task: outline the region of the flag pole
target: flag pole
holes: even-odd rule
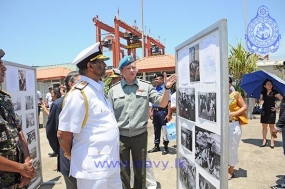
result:
[[[144,19],[143,12],[143,0],[141,0],[141,13],[142,19],[141,17],[142,21],[142,58],[145,57],[145,50],[144,45],[145,47],[144,31],[144,21],[143,17]]]
[[[245,36],[247,33],[247,2],[248,1],[244,0],[244,24]],[[244,44],[246,49],[247,44],[246,46],[246,39],[244,36],[245,41],[244,39],[245,43]]]

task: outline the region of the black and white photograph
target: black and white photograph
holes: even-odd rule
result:
[[[22,129],[22,115],[18,115],[19,125]]]
[[[207,180],[200,174],[199,175],[199,189],[216,189],[216,187],[215,187]]]
[[[28,128],[34,126],[35,126],[35,118],[34,113],[29,113],[31,114],[26,114],[26,128]]]
[[[22,91],[26,91],[26,70],[18,70],[19,84],[19,90]]]
[[[35,143],[36,141],[36,135],[35,130],[31,130],[31,131],[26,133],[26,138],[29,145],[34,141]]]
[[[198,114],[199,118],[208,120],[214,122],[216,122],[217,117],[216,112],[216,93],[210,93],[202,92],[198,92]]]
[[[214,133],[201,128],[197,126],[195,128],[195,162],[199,165],[209,173],[216,178],[219,179],[220,173],[220,165],[221,145],[221,136]]]
[[[30,185],[31,186],[41,175],[41,163],[39,159],[35,159],[33,162],[33,167],[34,167],[36,172],[34,178],[31,180]]]
[[[13,104],[15,112],[16,111],[21,110],[21,97],[16,97],[18,98],[13,98],[11,99]]]
[[[179,88],[178,93],[179,91],[179,102],[178,100],[179,106],[179,116],[180,116],[191,121],[195,122],[195,88]]]
[[[179,173],[179,177],[182,184],[182,187],[185,189],[195,189],[196,187],[196,168],[194,163],[188,160],[188,159],[184,157],[180,157],[179,160],[180,165],[179,168],[180,169]]]
[[[187,149],[192,152],[192,131],[186,128],[182,127],[181,128],[181,142],[182,146],[183,146]]]
[[[37,157],[37,149],[35,145],[32,149],[29,149],[30,158],[32,159],[36,159]]]
[[[190,82],[200,81],[200,74],[199,57],[199,44],[198,44],[194,46],[189,48],[189,62],[190,78]]]
[[[33,96],[26,96],[25,99],[26,106],[26,110],[33,109],[34,107]]]

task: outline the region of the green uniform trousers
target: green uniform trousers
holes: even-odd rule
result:
[[[120,135],[120,150],[121,172],[121,176],[123,187],[123,189],[130,189],[130,168],[133,168],[134,172],[134,188],[137,189],[146,189],[146,163],[147,143],[147,139],[148,135],[147,131],[137,136],[128,137]],[[130,163],[130,155],[131,153],[132,157],[133,164]]]

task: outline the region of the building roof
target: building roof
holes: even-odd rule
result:
[[[139,70],[138,71],[139,73],[146,72],[154,72],[175,70],[175,56],[173,55],[157,55],[153,56],[145,57],[136,61],[136,65]]]
[[[141,59],[135,61],[138,69],[138,73],[147,72],[154,72],[167,71],[171,71],[175,70],[175,56],[173,55],[157,55],[153,56],[145,57]],[[112,71],[112,69],[108,70],[106,72],[107,75],[110,75]]]
[[[53,68],[37,69],[36,73],[37,71],[37,78],[38,82],[40,80],[55,80],[65,78],[69,72],[73,71],[72,70],[64,67],[51,67]]]

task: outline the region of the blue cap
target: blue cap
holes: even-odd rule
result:
[[[134,59],[132,55],[128,55],[124,57],[120,60],[118,69],[121,69],[126,66],[132,63],[133,61],[134,63]]]

